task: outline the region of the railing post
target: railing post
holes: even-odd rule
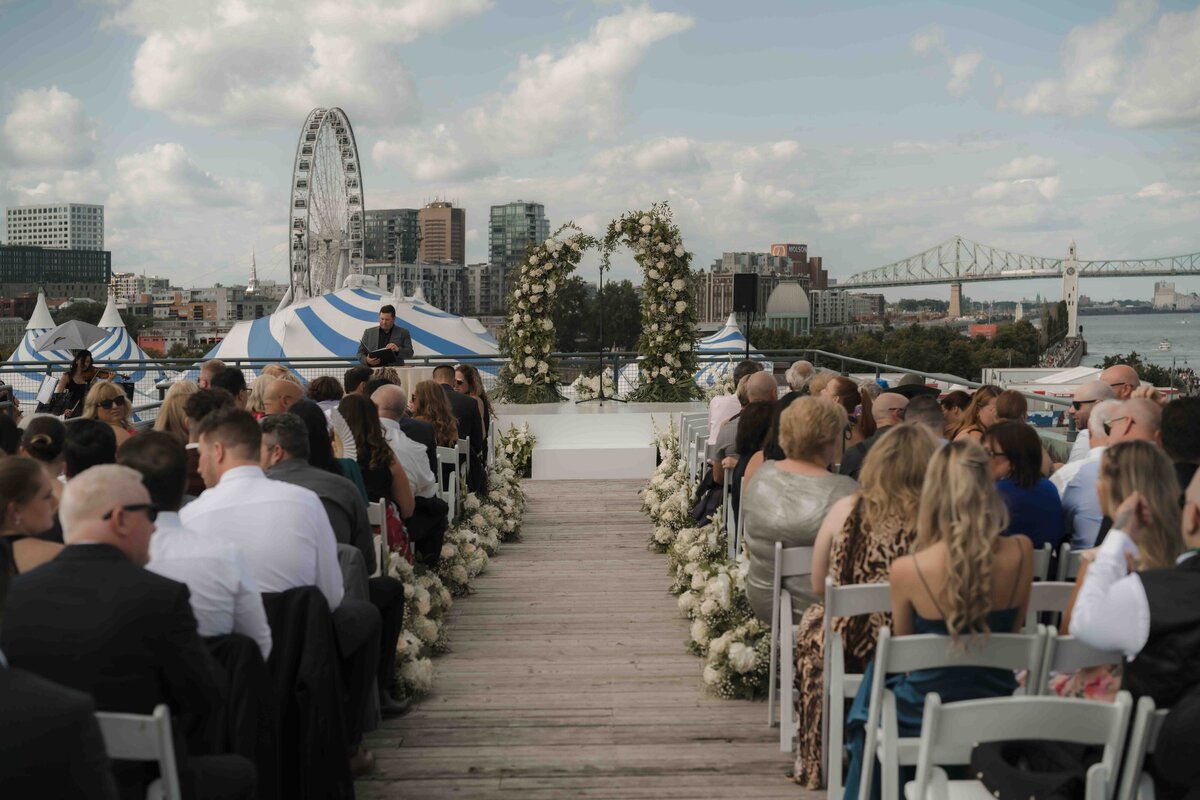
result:
[[[1066,435],[1066,442],[1073,443],[1077,440],[1078,432],[1076,425],[1076,417],[1072,415],[1068,414],[1068,429]]]

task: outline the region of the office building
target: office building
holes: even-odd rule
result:
[[[365,216],[365,236],[364,240],[365,260],[371,262],[416,263],[419,257],[420,229],[417,209],[385,209],[366,211]]]
[[[467,313],[474,316],[491,316],[506,314],[508,267],[502,264],[490,263],[469,264],[466,269],[466,303]]]
[[[450,264],[465,265],[465,211],[446,201],[435,201],[418,210],[418,222],[420,237],[417,261],[422,264]]]
[[[813,327],[847,324],[850,320],[850,309],[847,295],[844,291],[832,289],[809,291],[809,298],[811,313],[811,323]]]
[[[104,250],[104,206],[99,204],[57,203],[7,207],[6,213],[7,243],[12,245],[41,247],[59,249],[100,251]]]
[[[102,302],[107,299],[108,285],[112,277],[110,253],[106,251],[53,249],[32,246],[0,245],[0,296],[11,297],[44,289],[49,303],[74,298],[87,298]]]
[[[112,283],[113,291],[119,303],[134,304],[144,302],[143,297],[157,292],[166,291],[170,288],[169,279],[157,276],[139,275],[135,273],[119,273],[112,274]]]
[[[869,320],[883,318],[885,311],[886,302],[883,294],[849,293],[847,298],[849,317],[854,320]]]
[[[542,243],[551,235],[543,204],[518,200],[502,205],[491,205],[489,231],[489,261],[493,264],[502,266],[509,270],[515,269],[523,259],[529,246]]]
[[[364,275],[377,279],[380,290],[386,293],[398,286],[405,297],[417,297],[418,290],[427,302],[446,312],[461,315],[468,313],[467,302],[467,276],[468,268],[457,264],[431,264],[375,262],[365,264]]]

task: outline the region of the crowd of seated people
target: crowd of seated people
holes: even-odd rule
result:
[[[196,382],[181,380],[168,391],[153,430],[133,431],[123,390],[102,380],[89,388],[78,420],[34,415],[0,461],[0,745],[0,797],[144,797],[158,767],[108,758],[94,712],[152,713],[159,704],[170,709],[178,771],[185,799],[352,795],[351,780],[375,767],[362,737],[383,718],[406,713],[408,703],[394,698],[397,643],[403,629],[404,586],[388,575],[369,520],[368,504],[384,499],[425,563],[435,566],[448,520],[424,440],[434,441],[434,424],[415,419],[396,372],[360,375],[344,388],[332,377],[310,383],[311,401],[297,376],[282,367],[266,368],[249,391],[242,371],[213,360],[204,364]],[[443,435],[458,435],[454,408],[442,382],[429,381],[421,408]],[[462,418],[477,431],[491,409],[470,367],[458,370]],[[353,436],[355,458],[338,458],[330,421],[320,403],[339,411]]]

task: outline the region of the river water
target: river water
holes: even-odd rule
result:
[[[1173,364],[1200,369],[1200,313],[1174,313],[1170,314],[1131,314],[1078,317],[1089,350],[1081,363],[1085,366],[1098,366],[1104,356],[1127,353],[1136,350],[1145,362],[1169,367]],[[1159,342],[1165,338],[1171,343],[1170,351],[1159,351]]]

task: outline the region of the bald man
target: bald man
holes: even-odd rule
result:
[[[290,380],[284,379],[277,379],[269,384],[264,394],[264,410],[267,415],[287,412],[293,404],[304,399],[304,391],[300,385]]]
[[[1129,399],[1134,391],[1140,384],[1140,380],[1135,370],[1128,365],[1118,364],[1103,370],[1098,379],[1108,385],[1112,390],[1116,399],[1123,400]]]
[[[889,428],[904,422],[906,409],[909,402],[908,398],[894,392],[883,392],[872,404],[872,414],[877,428],[874,434],[846,451],[841,462],[839,473],[858,480],[862,465],[868,451]]]
[[[1097,403],[1107,400],[1117,398],[1113,388],[1104,380],[1095,380],[1080,385],[1075,391],[1071,408],[1067,412],[1068,416],[1075,419],[1078,434],[1070,452],[1068,463],[1080,461],[1086,458],[1091,448],[1089,425],[1090,416]]]

